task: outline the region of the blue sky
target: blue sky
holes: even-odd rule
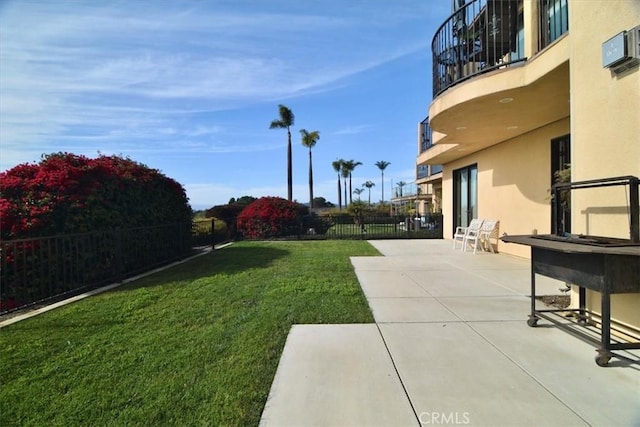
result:
[[[308,150],[301,145],[299,129],[320,130],[320,139],[313,150],[314,194],[337,203],[336,175],[330,163],[340,157],[364,163],[353,172],[354,187],[373,180],[372,201],[381,200],[380,171],[373,165],[380,160],[392,162],[385,172],[385,200],[392,182],[414,181],[418,123],[426,116],[431,97],[430,39],[451,11],[449,0],[287,0],[91,1],[0,1],[0,171],[21,163],[38,161],[43,153],[63,151],[95,157],[98,153],[123,155],[157,169],[184,185],[194,209],[207,208],[244,195],[286,197],[286,130],[269,130],[270,121],[278,118],[278,104],[285,104],[295,113],[295,125],[292,129],[294,200],[308,202]]]

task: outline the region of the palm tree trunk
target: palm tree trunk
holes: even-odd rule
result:
[[[382,188],[382,203],[384,203],[384,173],[382,170],[381,190]]]
[[[314,207],[313,202],[314,198],[313,191],[313,181],[312,160],[312,152],[310,147],[309,149],[309,183],[310,203],[310,208]]]
[[[344,177],[344,201],[345,209],[347,206],[347,199],[348,201],[347,194],[347,186],[346,177]]]
[[[350,203],[353,203],[352,196],[353,193],[352,188],[352,176],[350,172],[349,177],[349,193]]]
[[[368,205],[371,206],[370,197],[371,199],[371,187],[369,187],[368,190]]]
[[[288,126],[287,128],[288,134],[287,160],[287,168],[288,168],[287,172],[288,194],[288,200],[291,201],[293,200],[292,187],[293,183],[292,178],[292,154],[291,133]]]
[[[338,175],[337,188],[338,186],[338,196],[339,210],[342,210],[342,191],[341,186],[340,175]]]

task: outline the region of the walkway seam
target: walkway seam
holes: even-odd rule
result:
[[[382,332],[379,324],[376,320],[375,324],[377,328],[393,367],[399,380],[405,395],[410,405],[415,417],[417,422],[418,422],[418,426],[422,426],[422,423],[414,405],[410,397],[407,389],[393,357]]]

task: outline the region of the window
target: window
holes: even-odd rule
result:
[[[511,60],[513,61],[525,58],[525,42],[524,25],[523,12],[522,10],[518,13],[517,26],[517,30],[515,36],[515,49],[511,53]]]
[[[540,48],[542,49],[557,39],[562,35],[568,31],[568,0],[540,0]]]
[[[453,171],[454,197],[454,207],[453,232],[457,226],[462,226],[467,227],[472,218],[477,218],[478,213],[477,208],[477,165],[472,165],[467,167]]]
[[[551,43],[563,34],[568,31],[568,21],[567,0],[552,0],[548,2],[549,38]]]
[[[417,168],[416,179],[420,179],[425,178],[428,176],[428,169],[427,165],[421,164],[423,165],[418,165]]]

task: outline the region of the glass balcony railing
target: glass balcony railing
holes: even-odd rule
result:
[[[523,0],[469,0],[460,7],[439,27],[432,42],[433,88],[434,97],[450,87],[473,76],[525,60],[524,49]],[[550,2],[567,0],[539,0]]]
[[[415,196],[421,193],[420,187],[414,183],[406,183],[402,184],[396,184],[392,190],[392,198],[403,198]]]
[[[414,198],[412,199],[420,198],[420,196],[429,197],[427,190],[427,186],[423,184],[418,184],[414,182],[405,183],[400,182],[400,183],[395,185],[392,189],[392,199],[399,199]]]

